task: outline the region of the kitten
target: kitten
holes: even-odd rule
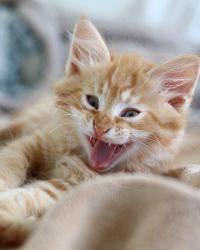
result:
[[[75,27],[68,61],[65,76],[55,87],[56,98],[52,107],[44,103],[42,112],[33,111],[26,113],[12,122],[10,127],[1,131],[0,138],[8,140],[9,135],[16,137],[0,150],[0,191],[0,245],[16,245],[21,243],[29,233],[35,220],[42,215],[66,193],[70,188],[99,174],[119,172],[132,172],[163,173],[175,167],[173,159],[182,139],[187,113],[198,78],[200,61],[196,55],[188,55],[176,58],[161,65],[157,66],[134,55],[115,54],[111,55],[103,39],[90,21],[81,17]]]

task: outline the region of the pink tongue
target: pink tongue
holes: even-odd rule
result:
[[[99,140],[95,143],[95,145],[92,149],[90,161],[91,167],[98,171],[99,170],[103,170],[107,168],[111,165],[113,159],[115,148],[116,150],[117,145],[111,144],[109,147],[109,144]]]

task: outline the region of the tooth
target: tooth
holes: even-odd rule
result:
[[[111,145],[111,143],[109,143],[109,148]]]

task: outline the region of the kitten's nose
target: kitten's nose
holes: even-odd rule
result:
[[[106,116],[99,115],[99,116],[94,119],[93,124],[94,131],[97,138],[101,138],[104,134],[108,133],[108,131],[112,128],[113,124],[114,123],[112,119]]]

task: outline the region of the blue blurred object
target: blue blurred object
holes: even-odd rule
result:
[[[15,10],[14,6],[1,4],[0,7],[0,97],[16,98],[17,99],[21,97],[29,92],[36,87],[39,82],[44,78],[44,72],[46,60],[46,55],[43,43],[37,36],[37,34],[33,32],[23,19]]]

